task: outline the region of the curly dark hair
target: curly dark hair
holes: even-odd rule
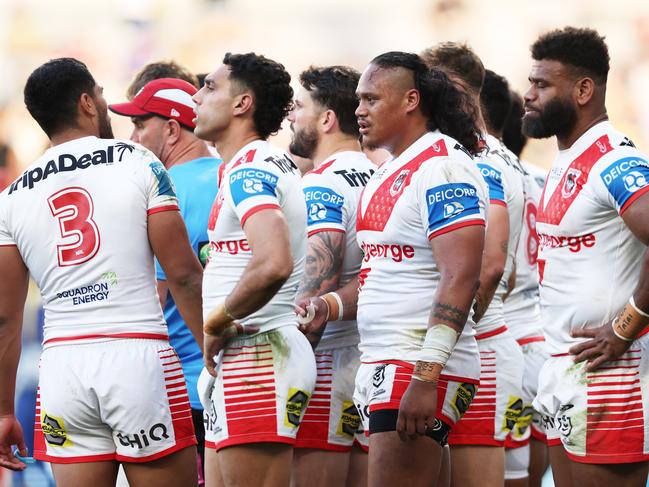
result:
[[[527,142],[528,138],[523,134],[522,127],[522,120],[524,113],[524,102],[522,96],[512,90],[510,93],[511,101],[511,109],[505,121],[503,129],[502,140],[505,146],[510,150],[519,158]]]
[[[30,74],[24,89],[24,101],[27,109],[31,115],[50,138],[57,133],[76,124],[78,103],[83,92],[94,98],[95,80],[84,63],[74,58],[57,58],[49,61],[39,67]]]
[[[373,59],[371,64],[381,68],[402,68],[413,72],[415,88],[419,91],[421,100],[419,106],[422,112],[428,119],[428,130],[438,130],[455,139],[474,155],[480,152],[477,128],[474,121],[475,109],[468,95],[458,90],[445,73],[435,68],[430,70],[419,55],[411,53],[393,51],[382,54]]]
[[[358,105],[358,98],[355,93],[361,73],[352,68],[344,66],[316,67],[312,66],[300,74],[300,82],[303,87],[310,92],[311,98],[326,109],[331,109],[336,115],[342,132],[349,135],[358,136],[359,128],[355,112]]]
[[[425,63],[431,68],[438,68],[450,74],[454,74],[461,78],[474,92],[475,94],[479,94],[483,85],[485,73],[485,69],[481,60],[473,50],[468,45],[452,42],[444,42],[422,51],[421,56]]]
[[[479,98],[483,108],[483,114],[488,127],[493,131],[498,133],[502,132],[505,121],[511,109],[512,103],[508,81],[503,77],[490,70],[486,70],[484,84]]]
[[[591,77],[599,85],[606,83],[609,70],[609,63],[610,59],[607,46],[605,42],[605,38],[593,29],[583,28],[566,27],[562,29],[554,30],[539,37],[531,47],[532,58],[538,61],[546,59],[560,62],[576,68],[575,75]]]
[[[147,64],[137,73],[128,88],[126,96],[128,100],[132,100],[141,89],[151,81],[163,78],[170,78],[181,79],[193,85],[198,89],[200,88],[199,82],[197,76],[183,66],[173,61],[160,61]]]
[[[277,132],[281,127],[282,122],[292,108],[293,90],[290,85],[291,78],[283,65],[265,57],[254,53],[238,54],[227,53],[222,62],[230,68],[230,79],[252,91],[254,102],[253,119],[256,131],[262,139],[266,139],[272,134]]]

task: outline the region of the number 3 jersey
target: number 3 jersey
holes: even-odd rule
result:
[[[548,176],[538,209],[537,230],[540,245],[538,259],[541,305],[546,338],[550,354],[566,353],[570,346],[583,340],[569,336],[572,330],[599,326],[611,320],[629,299],[638,282],[645,245],[634,236],[621,217],[634,201],[649,191],[649,163],[646,156],[639,152],[625,136],[615,130],[609,122],[601,122],[588,130],[568,149],[560,151]]]
[[[412,362],[419,360],[440,275],[431,247],[430,241],[436,237],[463,227],[474,225],[485,225],[488,196],[486,185],[477,165],[456,141],[438,132],[432,132],[424,135],[395,159],[383,164],[371,178],[362,194],[358,210],[357,239],[364,253],[360,274],[360,288],[357,319],[361,338],[360,347],[363,362],[399,360]],[[479,376],[478,353],[471,320],[466,325],[445,370],[445,375],[475,379]]]
[[[178,210],[174,188],[163,166],[151,152],[136,144],[89,136],[58,145],[49,149],[0,195],[0,246],[16,246],[41,292],[45,314],[44,342],[101,335],[137,337],[152,334],[166,335],[167,331],[157,295],[153,257],[147,234],[147,215],[161,211]]]
[[[205,317],[227,297],[238,283],[253,254],[243,229],[248,218],[261,210],[270,209],[280,210],[287,222],[293,263],[293,270],[289,278],[271,300],[259,310],[239,321],[245,325],[256,325],[262,333],[286,325],[297,326],[294,303],[299,283],[304,271],[307,241],[306,209],[299,171],[291,159],[285,153],[274,148],[267,141],[257,140],[246,145],[226,164],[220,166],[219,190],[211,212],[208,224],[208,233],[210,240],[210,258],[204,272],[203,287],[203,309]],[[267,238],[273,238],[272,232]]]

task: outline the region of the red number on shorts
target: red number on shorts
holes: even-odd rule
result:
[[[85,189],[77,187],[70,187],[59,191],[49,197],[48,201],[52,214],[58,220],[61,236],[66,242],[57,246],[58,260],[59,266],[67,266],[78,265],[88,261],[94,257],[99,249],[100,243],[100,235],[96,223],[92,220],[94,209],[93,201],[90,195]]]
[[[539,243],[539,239],[536,230],[537,207],[531,199],[526,204],[526,221],[528,229],[528,234],[526,250],[528,262],[532,266],[537,263],[537,259]]]

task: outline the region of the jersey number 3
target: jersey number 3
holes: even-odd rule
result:
[[[53,215],[58,221],[61,235],[63,242],[57,246],[58,262],[59,266],[67,266],[78,265],[93,259],[100,247],[100,236],[98,228],[93,219],[94,205],[91,196],[85,189],[78,187],[71,187],[60,190],[48,198],[49,207]]]

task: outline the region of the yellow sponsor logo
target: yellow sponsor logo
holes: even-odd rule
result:
[[[510,395],[504,415],[503,423],[502,428],[506,431],[512,431],[516,425],[517,422],[523,411],[523,400],[519,397]]]
[[[337,433],[340,436],[353,437],[359,428],[361,421],[361,419],[356,407],[352,401],[344,401],[342,407],[342,413],[338,424]]]
[[[297,388],[289,388],[288,399],[286,403],[286,414],[284,420],[285,427],[298,427],[301,421],[303,413],[306,408],[310,395],[306,392]]]
[[[458,388],[454,397],[450,404],[460,419],[462,417],[469,407],[472,401],[475,396],[476,390],[476,385],[469,383],[461,383]]]
[[[42,411],[41,414],[41,428],[46,441],[49,445],[59,447],[68,447],[72,445],[72,443],[69,438],[65,429],[65,421],[61,418],[50,415]]]

